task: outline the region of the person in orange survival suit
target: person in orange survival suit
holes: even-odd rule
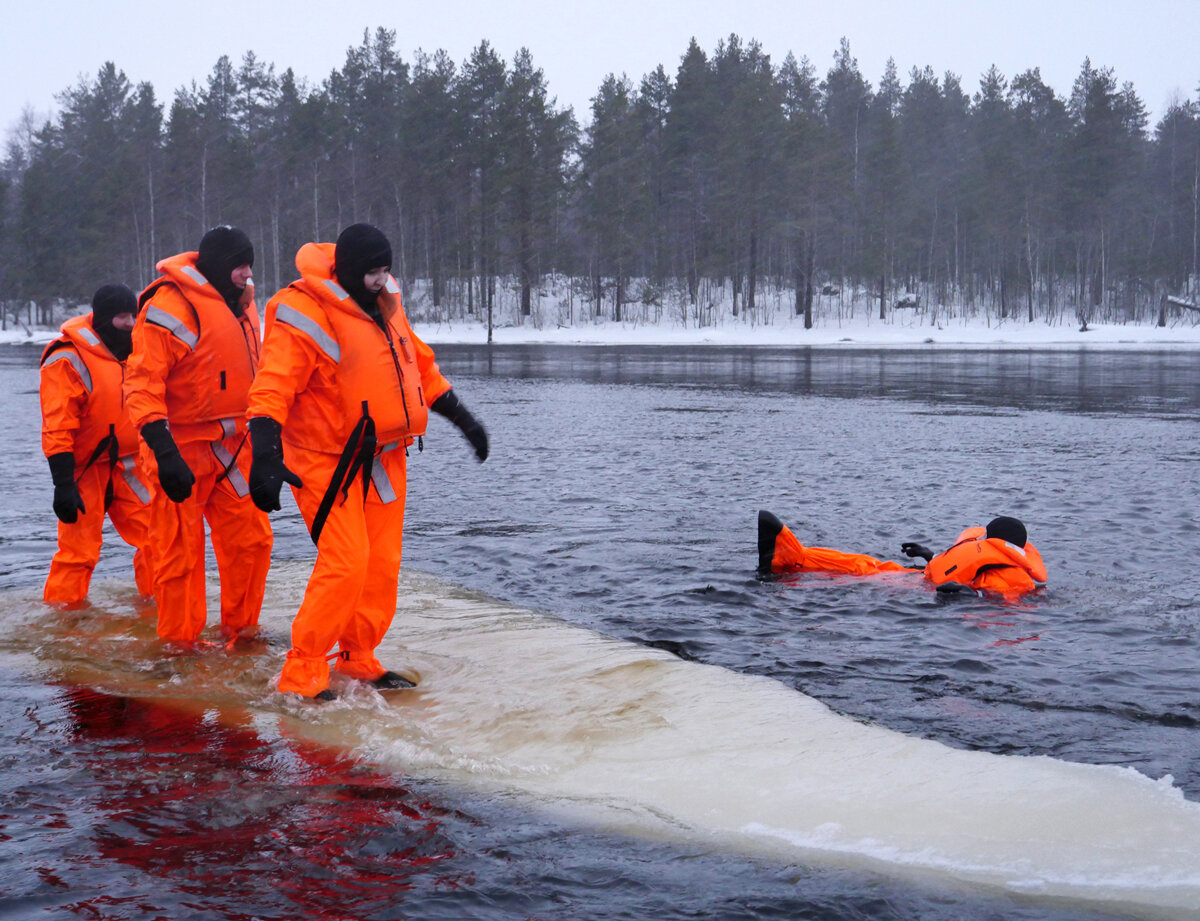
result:
[[[62,327],[62,335],[48,344],[42,355],[40,378],[43,453],[47,456],[54,485],[53,509],[58,519],[58,548],[52,560],[43,595],[47,602],[73,605],[85,600],[102,547],[104,518],[107,514],[122,539],[135,548],[133,566],[137,590],[148,597],[153,592],[154,558],[149,542],[150,492],[144,470],[137,461],[137,435],[124,405],[122,387],[137,307],[135,293],[124,284],[102,285],[93,296],[91,313],[70,319]]]
[[[259,322],[251,283],[254,249],[242,230],[220,225],[206,232],[197,251],[178,254],[158,262],[159,277],[141,293],[125,390],[131,418],[142,434],[142,456],[159,483],[152,500],[151,523],[157,566],[154,592],[158,610],[157,635],[166,642],[195,644],[206,623],[204,523],[208,523],[220,578],[220,632],[229,643],[256,631],[270,561],[272,533],[268,518],[250,499],[247,479],[250,461],[245,420],[248,392],[260,358]]]
[[[279,681],[279,690],[322,700],[334,700],[328,658],[335,643],[339,647],[334,668],[344,676],[387,689],[413,686],[406,678],[380,664],[374,653],[395,615],[405,507],[407,447],[416,440],[422,449],[429,407],[460,427],[481,462],[489,456],[486,431],[459,401],[438,369],[433,351],[414,334],[406,318],[395,280],[388,274],[393,254],[386,236],[374,226],[359,223],[346,228],[335,243],[308,243],[295,256],[301,278],[276,294],[267,305],[263,362],[250,393],[249,419],[253,449],[250,489],[260,509],[277,511],[282,483],[288,481],[319,553],[293,626],[292,641]]]
[[[1047,572],[1039,552],[1028,540],[1025,525],[1017,519],[1005,516],[995,518],[985,527],[966,528],[948,549],[936,555],[926,547],[914,542],[903,542],[900,549],[906,556],[925,558],[924,568],[911,568],[892,561],[883,561],[867,555],[802,545],[792,532],[773,514],[760,510],[758,529],[759,571],[765,573],[815,571],[866,575],[887,572],[919,572],[941,592],[954,592],[967,589],[1013,597],[1042,587],[1047,582]]]

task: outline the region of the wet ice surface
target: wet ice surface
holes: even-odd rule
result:
[[[1196,430],[1200,400],[1192,356],[1176,354],[977,353],[792,355],[776,350],[690,350],[676,361],[650,348],[630,358],[595,349],[586,357],[511,348],[492,358],[489,377],[482,350],[443,350],[439,360],[463,398],[491,427],[494,455],[482,468],[468,463],[454,433],[435,419],[429,449],[411,463],[407,562],[508,600],[549,611],[617,636],[666,644],[700,660],[778,678],[850,715],[959,746],[1130,765],[1156,778],[1168,772],[1192,795],[1200,795],[1198,614],[1191,560],[1196,544],[1195,498],[1200,492]],[[773,510],[804,542],[898,559],[902,540],[945,546],[965,527],[1004,513],[1023,518],[1050,571],[1049,588],[1025,604],[938,596],[908,576],[867,579],[810,575],[763,583],[754,576],[757,509]]]
[[[406,564],[512,603],[728,668],[775,677],[851,716],[960,747],[1131,766],[1155,778],[1170,773],[1191,799],[1200,798],[1200,665],[1191,560],[1195,548],[1197,379],[1188,354],[880,353],[796,354],[757,349],[639,350],[440,348],[441,366],[492,435],[492,457],[480,467],[456,431],[434,417],[425,453],[411,457]],[[200,917],[494,917],[1089,918],[1101,915],[985,894],[935,881],[913,886],[858,872],[790,866],[567,828],[524,803],[483,799],[411,778],[384,782],[332,753],[239,732],[193,714],[67,687],[32,686],[6,671],[4,692],[21,719],[5,721],[2,851],[22,873],[0,886],[0,916],[150,917],[188,905]],[[758,508],[773,510],[806,542],[896,558],[903,539],[944,545],[963,527],[1006,512],[1024,519],[1050,570],[1050,588],[1028,603],[1004,606],[972,598],[940,599],[913,579],[755,578],[755,521]],[[51,550],[48,476],[36,451],[36,355],[3,348],[0,369],[15,417],[9,445],[17,477],[1,509],[0,586],[39,585]],[[293,512],[276,520],[279,555],[301,559],[312,552]],[[201,855],[190,874],[167,856],[164,846],[189,846]],[[100,574],[120,574],[128,563],[112,552]],[[316,880],[309,887],[278,887],[288,876]]]

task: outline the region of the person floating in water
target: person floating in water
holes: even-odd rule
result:
[[[868,555],[802,545],[792,532],[772,513],[760,510],[758,524],[759,571],[763,573],[824,572],[864,575],[891,572],[919,572],[941,592],[953,592],[965,589],[1014,597],[1045,586],[1047,572],[1039,552],[1028,540],[1025,524],[1015,518],[1004,516],[995,518],[984,527],[970,527],[963,531],[949,548],[936,555],[928,548],[916,542],[901,543],[901,552],[907,556],[925,559],[923,569],[877,559]]]

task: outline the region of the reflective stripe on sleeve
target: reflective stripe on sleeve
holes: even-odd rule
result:
[[[93,383],[85,362],[73,349],[65,348],[53,353],[42,366],[46,367],[58,361],[65,360],[71,363],[88,391],[91,392],[93,388]]]
[[[276,321],[283,323],[305,334],[328,357],[335,363],[340,361],[340,348],[336,340],[332,337],[314,320],[302,312],[281,303],[277,307],[275,315]]]
[[[198,336],[194,333],[180,320],[168,312],[149,304],[146,308],[146,322],[151,323],[167,330],[191,349],[194,349],[198,342]]]

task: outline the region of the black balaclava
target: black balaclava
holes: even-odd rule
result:
[[[234,313],[240,315],[243,310],[239,303],[243,291],[235,286],[230,278],[233,270],[243,265],[253,265],[254,259],[253,245],[246,234],[237,228],[222,224],[206,232],[199,245],[196,267],[213,286]]]
[[[377,228],[367,223],[357,223],[345,228],[336,241],[334,271],[337,281],[356,302],[379,323],[380,312],[377,302],[378,295],[370,293],[364,285],[364,276],[371,269],[392,266],[392,252],[388,238]]]
[[[986,538],[998,538],[1023,549],[1027,541],[1027,531],[1025,526],[1020,520],[1010,517],[1003,516],[992,519],[986,527]]]
[[[118,330],[112,324],[113,318],[119,314],[125,313],[136,314],[138,309],[137,298],[129,287],[123,284],[106,284],[97,289],[92,298],[92,327],[108,349],[118,360],[123,361],[129,356],[132,347],[131,330]]]

